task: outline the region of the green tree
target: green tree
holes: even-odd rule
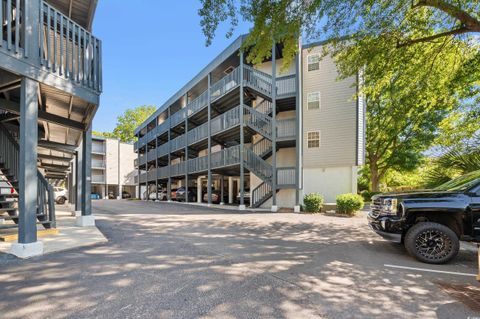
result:
[[[102,137],[109,138],[116,137],[112,134],[114,133],[109,132],[105,132],[95,131],[93,129],[92,134],[93,136],[97,136]]]
[[[391,37],[395,47],[402,47],[420,43],[431,43],[443,38],[459,37],[480,32],[480,5],[479,1],[463,0],[452,1],[440,0],[360,0],[356,1],[346,0],[315,0],[311,1],[291,0],[244,0],[240,1],[228,0],[200,0],[202,7],[199,11],[201,18],[201,26],[206,38],[207,46],[211,43],[220,24],[229,21],[231,26],[226,35],[230,38],[240,18],[253,24],[243,48],[252,47],[248,54],[248,59],[254,63],[258,63],[269,57],[272,38],[285,46],[284,54],[286,63],[290,62],[297,51],[297,39],[300,34],[309,40],[321,38],[338,40],[348,37],[353,43],[365,37]],[[467,42],[469,37],[462,37]]]
[[[133,142],[137,139],[133,131],[148,118],[152,114],[155,112],[156,108],[155,106],[139,106],[131,109],[128,109],[121,115],[117,117],[117,122],[116,126],[112,132],[103,132],[93,131],[92,134],[94,135],[106,137],[117,138],[124,142]]]
[[[219,24],[230,19],[233,29],[240,16],[254,25],[244,43],[249,63],[258,63],[270,57],[272,39],[284,45],[284,66],[288,66],[297,51],[297,39],[300,34],[308,40],[321,38],[328,41],[324,51],[333,55],[340,71],[340,78],[355,76],[361,69],[364,81],[361,91],[367,102],[367,163],[373,191],[377,191],[380,182],[390,170],[405,171],[413,170],[420,162],[422,152],[428,149],[439,134],[438,127],[450,113],[459,109],[463,100],[478,98],[478,89],[480,82],[480,57],[479,42],[473,36],[480,32],[480,2],[461,0],[452,3],[440,0],[362,0],[356,1],[334,0],[295,1],[289,0],[246,0],[239,2],[231,0],[201,0],[203,7],[199,12],[202,18],[202,28],[209,45]]]
[[[139,106],[132,109],[128,109],[121,115],[117,117],[117,122],[116,126],[113,131],[113,135],[119,139],[124,142],[132,142],[136,140],[136,137],[133,131],[148,118],[152,114],[155,112],[156,108],[155,106],[143,106]]]

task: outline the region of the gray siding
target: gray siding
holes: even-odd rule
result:
[[[303,94],[302,100],[303,124],[303,167],[308,168],[342,166],[357,166],[358,154],[357,143],[358,139],[357,128],[357,119],[358,113],[357,102],[354,98],[356,91],[356,78],[351,78],[341,81],[337,80],[338,75],[336,67],[332,59],[328,56],[321,59],[319,70],[308,71],[308,55],[321,52],[321,47],[316,47],[302,50],[303,68],[302,90]],[[320,149],[308,149],[307,144],[307,135],[309,131],[320,131]],[[320,109],[316,110],[308,110],[308,94],[314,92],[320,92],[321,96]]]

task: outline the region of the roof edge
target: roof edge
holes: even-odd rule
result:
[[[239,36],[226,48],[220,53],[210,62],[196,75],[189,81],[179,90],[165,102],[151,115],[144,121],[134,130],[134,134],[136,134],[146,126],[152,120],[163,112],[172,104],[183,95],[187,92],[214,69],[229,56],[240,48],[247,34],[244,34]]]

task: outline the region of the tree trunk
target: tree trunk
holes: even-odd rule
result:
[[[374,192],[379,192],[379,184],[380,180],[378,171],[377,162],[375,161],[370,161],[370,165],[371,183],[371,191]]]

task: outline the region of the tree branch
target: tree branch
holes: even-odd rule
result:
[[[463,26],[470,32],[480,32],[480,21],[469,14],[469,13],[454,5],[442,0],[419,0],[416,4],[412,6],[412,8],[425,7],[432,7],[440,10],[444,12],[454,18],[460,21]]]
[[[438,38],[444,37],[452,35],[457,35],[467,33],[471,31],[467,28],[465,27],[461,27],[456,29],[441,33],[436,34],[431,36],[414,39],[409,40],[402,43],[397,43],[397,48],[399,48],[412,45],[418,43],[424,42],[428,42],[434,40]]]

